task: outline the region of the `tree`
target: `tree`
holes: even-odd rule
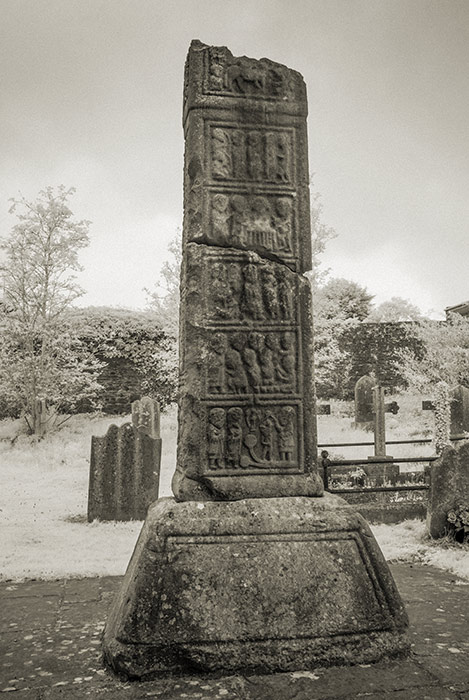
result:
[[[313,290],[314,344],[316,388],[318,396],[326,398],[335,397],[343,398],[346,390],[350,368],[350,355],[342,341],[345,332],[359,324],[370,312],[372,297],[365,288],[355,282],[340,278],[333,278],[325,284]]]
[[[308,275],[312,285],[313,290],[324,284],[330,270],[321,270],[322,261],[321,257],[325,251],[327,242],[337,236],[335,229],[326,225],[322,220],[323,208],[321,200],[321,196],[319,192],[311,192],[311,208],[310,212],[311,216],[312,254],[312,268]],[[312,184],[312,176],[310,181]]]
[[[153,291],[146,290],[148,297],[148,307],[155,314],[159,326],[169,335],[177,340],[179,329],[179,310],[180,288],[180,271],[182,258],[181,243],[181,233],[179,229],[168,245],[168,250],[172,256],[171,259],[163,264],[161,272],[162,280],[156,284],[156,289]]]
[[[469,379],[469,319],[453,313],[449,313],[446,322],[423,320],[414,324],[413,332],[422,342],[424,352],[417,354],[409,350],[401,351],[398,361],[400,371],[406,379],[409,388],[428,395],[435,405],[435,444],[437,452],[441,452],[444,446],[450,443],[450,418],[451,390],[460,384],[468,385]]]
[[[314,296],[316,307],[321,316],[331,319],[337,318],[363,320],[370,314],[373,295],[370,295],[366,288],[353,281],[342,278],[333,278],[325,284],[318,288]]]
[[[73,301],[83,293],[73,272],[81,269],[78,260],[78,251],[88,245],[88,220],[75,221],[67,202],[76,190],[59,186],[55,192],[51,186],[40,192],[35,201],[27,201],[24,197],[12,200],[11,213],[16,215],[17,221],[8,237],[3,238],[0,245],[5,257],[5,262],[0,271],[4,294],[4,303],[0,318],[2,332],[0,338],[0,403],[11,412],[23,414],[32,433],[40,434],[44,429],[42,407],[45,400],[56,412],[65,406],[74,407],[78,401],[85,398],[92,400],[99,388],[96,378],[100,365],[74,335],[65,313]]]
[[[400,297],[394,297],[373,308],[366,320],[372,322],[396,322],[417,321],[422,319],[422,314],[419,308],[411,303],[408,299],[404,299]]]

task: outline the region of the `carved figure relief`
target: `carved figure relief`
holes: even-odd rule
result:
[[[231,144],[229,136],[226,130],[221,128],[214,128],[212,132],[212,172],[214,177],[223,179],[231,177],[232,170],[231,151]]]
[[[243,358],[250,384],[254,392],[259,392],[262,384],[262,375],[260,365],[258,359],[258,337],[256,333],[250,332],[248,338],[248,340],[243,352]]]
[[[268,267],[267,269],[263,270],[263,283],[262,287],[265,309],[268,317],[274,320],[278,318],[279,314],[279,307],[277,287],[277,281],[273,271]]]
[[[249,468],[272,468],[286,466],[294,466],[298,458],[297,431],[298,420],[295,407],[288,405],[274,405],[259,407],[246,407],[232,406],[226,409],[220,407],[210,408],[208,416],[208,466],[210,470],[221,469],[235,470]]]
[[[288,259],[294,256],[293,230],[293,210],[290,198],[272,195],[268,196],[249,196],[237,193],[232,195],[217,192],[212,195],[211,202],[211,234],[216,244],[236,246],[257,250],[265,250],[283,256]]]
[[[208,460],[209,468],[214,469],[223,468],[224,464],[225,448],[225,410],[222,408],[212,408],[209,413],[208,436]]]
[[[255,320],[263,319],[263,307],[260,283],[258,277],[257,265],[249,264],[244,269],[244,281],[243,294],[244,308],[247,316]]]
[[[253,180],[262,180],[264,175],[264,164],[262,134],[257,131],[250,131],[248,134],[247,157],[249,177]]]
[[[225,393],[226,389],[225,372],[225,355],[227,343],[227,337],[222,333],[215,333],[212,339],[210,358],[208,365],[207,388],[209,393],[214,394],[221,393]]]
[[[214,237],[221,243],[227,242],[230,237],[230,231],[229,220],[230,216],[228,207],[229,205],[229,200],[228,196],[217,192],[212,199],[212,229]]]
[[[292,184],[292,174],[293,134],[289,131],[223,127],[218,126],[211,129],[211,171],[214,178],[224,180],[237,180],[242,181],[249,180],[257,182],[266,181],[279,185],[287,185]]]
[[[242,333],[234,333],[231,337],[225,353],[226,386],[229,393],[240,394],[246,394],[249,389],[248,379],[243,360],[242,355],[244,348],[244,339]]]
[[[279,303],[279,307],[281,318],[286,320],[294,318],[294,297],[296,290],[292,288],[288,280],[286,270],[277,270],[277,287]]]
[[[209,350],[209,360],[207,372],[207,394],[212,395],[245,395],[249,393],[258,394],[290,394],[296,391],[298,370],[297,361],[296,334],[290,331],[284,332],[273,331],[263,334],[255,331],[245,332],[220,332],[214,334]]]
[[[228,467],[235,468],[239,467],[241,462],[241,454],[243,434],[243,430],[242,426],[243,420],[243,410],[238,407],[230,407],[227,412],[227,441],[226,464]]]
[[[204,276],[199,273],[194,280],[195,290],[199,293],[209,279],[207,305],[208,316],[215,321],[231,321],[235,323],[250,320],[268,322],[295,322],[295,306],[296,284],[289,271],[279,266],[275,273],[272,268],[254,263],[244,264],[217,260],[211,261]]]
[[[207,88],[209,92],[221,93],[227,95],[253,97],[264,97],[286,99],[293,98],[294,87],[289,79],[288,70],[279,65],[275,65],[270,62],[255,61],[245,57],[235,58],[218,47],[211,47],[209,51]]]

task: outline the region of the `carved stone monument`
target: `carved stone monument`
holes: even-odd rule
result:
[[[118,521],[141,520],[145,518],[149,505],[158,498],[159,480],[162,444],[159,427],[159,406],[148,396],[132,402],[132,423],[126,423],[120,426],[111,425],[105,436],[92,436],[91,443],[90,469],[87,516],[89,523],[96,519],[103,521]]]
[[[307,107],[305,86],[300,74],[265,59],[234,58],[227,49],[207,46],[193,42],[186,65],[184,123],[186,142],[184,194],[183,264],[180,325],[181,347],[180,413],[177,468],[172,487],[177,500],[215,500],[294,495],[320,495],[323,487],[315,469],[316,445],[311,353],[312,337],[310,284],[303,274],[311,265],[306,119]]]
[[[355,404],[355,425],[363,429],[373,430],[374,408],[373,389],[377,382],[370,375],[364,375],[356,383],[354,392]]]
[[[226,48],[206,46],[195,40],[190,47],[186,65],[184,101],[185,159],[183,261],[181,293],[179,429],[177,467],[173,482],[174,499],[160,499],[152,505],[105,630],[104,653],[110,667],[132,679],[170,672],[271,672],[342,663],[363,663],[405,651],[407,617],[387,566],[366,522],[343,499],[324,493],[317,466],[312,370],[312,329],[309,285],[303,274],[311,266],[306,125],[306,89],[300,74],[266,59],[235,58]]]

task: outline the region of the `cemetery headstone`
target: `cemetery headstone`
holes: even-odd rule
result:
[[[469,432],[469,388],[462,386],[458,386],[453,391],[451,397],[451,436],[458,436],[466,432]]]
[[[126,423],[118,427],[112,424],[104,437],[92,436],[91,449],[87,521],[99,520],[106,521],[115,521],[144,520],[149,505],[158,498],[159,479],[161,455],[161,439],[159,433],[159,406],[149,397],[145,397],[132,403],[132,423]]]
[[[355,426],[368,430],[372,430],[374,418],[373,387],[377,384],[373,378],[367,375],[363,375],[357,382],[355,386]]]
[[[456,448],[448,446],[444,448],[442,454],[431,466],[431,475],[429,501],[427,513],[427,529],[431,537],[440,538],[446,535],[450,529],[450,524],[448,520],[448,512],[462,506],[469,511],[469,442],[465,442]]]
[[[114,670],[132,679],[170,672],[264,672],[283,671],[334,663],[363,663],[405,650],[407,617],[390,573],[366,522],[341,499],[324,492],[316,460],[316,422],[312,376],[312,337],[310,286],[303,274],[311,265],[306,122],[306,89],[300,74],[272,61],[235,57],[225,47],[209,47],[195,40],[186,61],[183,118],[185,137],[184,219],[180,325],[180,389],[177,469],[173,481],[174,499],[161,499],[151,506],[119,594],[114,603],[104,634],[104,657]]]

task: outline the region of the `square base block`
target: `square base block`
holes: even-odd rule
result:
[[[178,502],[169,498],[160,499],[151,506],[120,591],[114,603],[104,634],[104,659],[114,671],[128,678],[145,678],[171,672],[231,673],[240,672],[268,673],[342,664],[368,663],[384,657],[400,655],[408,651],[407,616],[388,567],[366,521],[341,498],[328,494],[320,498],[301,497],[249,499],[232,502]]]

